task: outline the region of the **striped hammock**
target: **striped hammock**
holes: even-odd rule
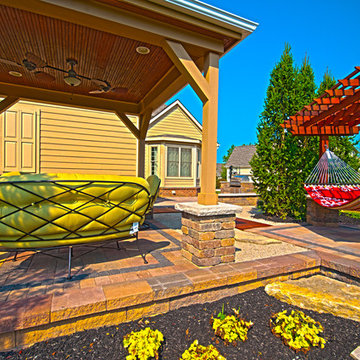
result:
[[[327,149],[309,176],[306,180],[304,187],[307,192],[315,202],[322,206],[330,208],[354,210],[360,210],[360,173],[356,171],[328,149]]]

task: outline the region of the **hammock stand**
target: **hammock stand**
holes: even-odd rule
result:
[[[356,171],[328,149],[327,149],[321,157],[319,161],[306,180],[304,187],[307,192],[315,202],[322,206],[330,209],[343,210],[360,210],[360,173]]]

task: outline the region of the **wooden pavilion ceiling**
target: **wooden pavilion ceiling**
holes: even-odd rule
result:
[[[172,25],[202,34],[213,38],[221,40],[223,42],[225,51],[234,45],[237,41],[237,39],[227,36],[222,35],[213,31],[208,30],[204,29],[192,24],[182,21],[177,18],[170,18],[161,14],[145,9],[139,8],[138,6],[117,0],[97,0],[98,2],[106,4],[132,12],[136,11],[135,12],[144,16],[152,18],[159,21],[168,23]]]
[[[283,126],[289,130],[293,135],[353,135],[359,133],[360,115],[360,68],[358,65],[355,70],[345,78],[341,80],[334,86],[293,116],[286,120]]]
[[[66,58],[74,58],[78,63],[74,69],[79,74],[91,78],[106,80],[114,87],[121,87],[129,89],[126,93],[117,93],[112,91],[91,96],[138,103],[167,72],[173,64],[162,48],[157,46],[115,35],[68,22],[5,6],[0,5],[0,31],[2,38],[0,45],[0,58],[21,63],[26,53],[30,52],[42,58],[49,65],[68,70],[69,66],[66,62]],[[0,82],[24,85],[39,88],[68,92],[76,94],[89,95],[89,91],[94,90],[98,87],[90,81],[84,79],[81,85],[72,88],[63,81],[65,74],[48,68],[40,69],[56,77],[54,81],[41,80],[35,76],[35,71],[31,72],[24,68],[0,62]],[[150,50],[149,55],[142,55],[136,52],[137,46],[147,46]],[[21,72],[23,76],[19,78],[8,75],[11,70]]]

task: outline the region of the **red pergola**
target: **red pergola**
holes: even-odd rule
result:
[[[359,133],[360,115],[360,66],[356,66],[354,71],[320,96],[311,103],[285,121],[283,126],[294,135],[303,136],[320,136],[320,156],[323,154],[328,144],[329,135],[337,136],[344,135],[354,135]]]

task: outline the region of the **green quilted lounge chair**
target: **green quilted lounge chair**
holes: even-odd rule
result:
[[[145,221],[145,215],[154,199],[150,194],[152,188],[144,178],[107,175],[70,174],[34,174],[18,175],[0,176],[0,250],[7,251],[35,250],[61,247],[65,246],[69,247],[69,268],[70,270],[71,248],[76,245],[96,243],[111,240],[118,241],[126,238],[137,237],[139,226]]]

